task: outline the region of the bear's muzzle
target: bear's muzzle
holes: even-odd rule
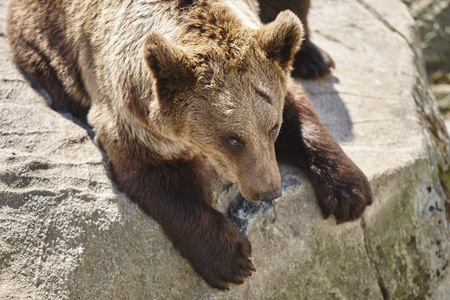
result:
[[[281,187],[277,189],[269,192],[267,192],[257,195],[257,199],[260,201],[270,201],[278,198],[282,196],[282,191]]]

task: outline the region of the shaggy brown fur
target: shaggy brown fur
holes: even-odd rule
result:
[[[275,156],[282,156],[297,165],[303,166],[311,176],[324,216],[334,214],[339,222],[354,220],[361,215],[365,207],[371,203],[370,187],[364,175],[348,158],[319,121],[304,93],[288,79],[293,60],[302,39],[302,26],[297,16],[288,10],[278,14],[279,7],[265,15],[275,21],[263,26],[258,17],[258,2],[250,0],[180,0],[176,1],[112,0],[15,0],[10,2],[7,24],[8,38],[15,61],[22,69],[33,76],[51,95],[54,108],[69,111],[79,117],[87,119],[94,129],[98,143],[109,159],[114,180],[120,189],[161,225],[165,233],[179,251],[211,286],[226,290],[229,283],[240,283],[255,270],[250,260],[251,246],[246,237],[222,214],[213,208],[209,162],[224,176],[239,186],[242,196],[251,201],[273,200],[281,195],[281,181]],[[309,1],[297,1],[305,7],[309,7]],[[266,6],[270,1],[260,1],[261,6]]]

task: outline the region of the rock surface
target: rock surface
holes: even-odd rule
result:
[[[381,299],[416,298],[445,299],[450,293],[450,215],[446,171],[448,166],[449,140],[433,99],[418,69],[412,18],[400,0],[342,0],[331,5],[325,0],[314,0],[310,17],[313,39],[331,54],[337,66],[331,77],[323,80],[303,83],[323,121],[348,154],[370,178],[375,200],[361,220],[337,226],[334,219],[322,220],[310,183],[298,169],[282,165],[283,197],[270,203],[254,205],[242,200],[233,186],[218,193],[218,207],[246,232],[253,246],[253,259],[258,270],[244,285],[233,287],[228,293],[210,289],[177,253],[163,235],[158,225],[144,214],[122,194],[116,192],[107,175],[102,155],[94,145],[88,130],[74,122],[70,116],[57,113],[48,108],[39,88],[34,90],[9,60],[4,23],[7,0],[0,1],[0,299]]]
[[[441,111],[444,115],[447,124],[450,122],[450,2],[447,0],[403,0],[408,6],[412,15],[416,21],[416,26],[420,39],[420,47],[423,51],[425,65],[429,75],[428,80],[431,85],[432,90]]]
[[[450,2],[446,0],[402,0],[409,5],[412,16],[416,19],[417,27],[424,55],[424,60],[431,72],[438,70],[440,70],[450,74]]]

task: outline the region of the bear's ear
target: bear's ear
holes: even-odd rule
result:
[[[303,36],[303,27],[300,20],[293,12],[287,10],[278,14],[277,18],[272,22],[262,26],[257,30],[256,37],[259,45],[266,54],[267,58],[278,62],[283,70],[287,72],[290,72],[293,60],[296,53],[299,49]]]
[[[191,68],[189,60],[181,49],[177,47],[161,35],[153,32],[146,37],[144,44],[144,57],[156,83],[156,90],[159,101],[168,101],[172,102],[178,100],[188,89],[194,85],[196,80]]]

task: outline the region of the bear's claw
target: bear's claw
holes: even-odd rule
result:
[[[372,195],[369,183],[364,174],[355,166],[350,166],[347,168],[340,168],[332,174],[327,174],[328,176],[315,177],[315,188],[322,214],[325,219],[332,215],[334,215],[338,224],[345,222],[352,221],[360,217],[363,213],[366,207],[372,204]]]
[[[210,286],[222,290],[229,290],[228,284],[243,284],[245,278],[250,277],[256,269],[250,259],[252,250],[251,245],[247,238],[235,227],[231,223],[225,216],[220,216],[214,226],[208,226],[208,232],[201,236],[189,249],[179,248],[182,255],[188,259],[193,267],[204,279]],[[198,251],[190,252],[193,249],[198,249]]]
[[[246,257],[241,254],[237,253],[233,254],[229,253],[227,254],[223,254],[223,256],[229,256],[226,258],[220,259],[215,262],[207,267],[212,269],[206,271],[204,270],[199,270],[199,272],[203,277],[208,284],[215,288],[222,290],[229,290],[228,283],[236,284],[240,285],[244,283],[244,278],[250,277],[252,275],[252,271],[255,269],[251,261]]]

